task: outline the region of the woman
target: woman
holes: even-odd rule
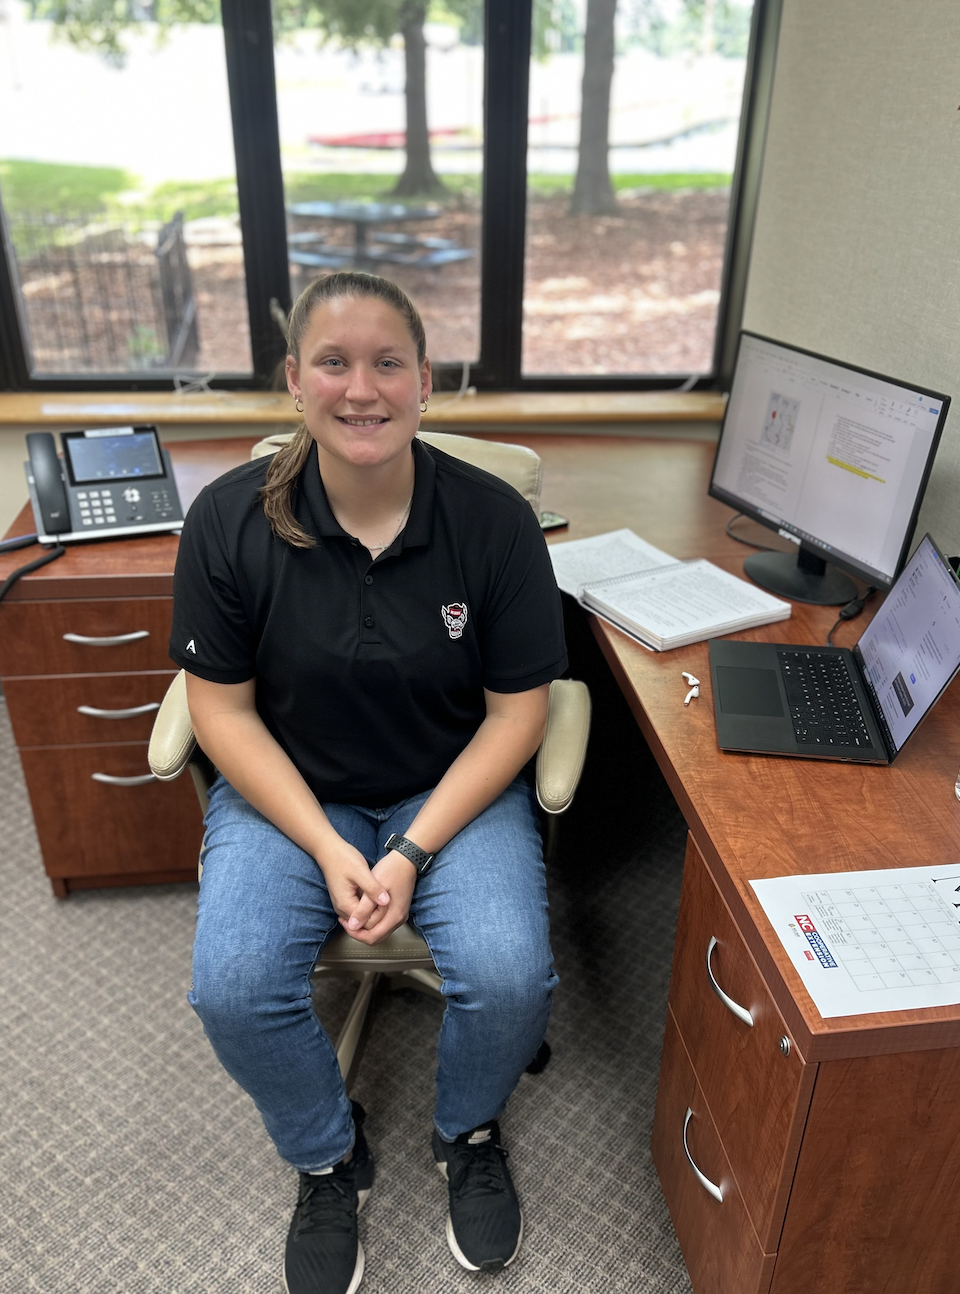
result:
[[[185,523],[177,565],[171,657],[186,670],[189,708],[199,742],[219,771],[207,813],[191,1001],[222,1064],[255,1101],[281,1156],[300,1171],[300,1193],[286,1243],[284,1274],[289,1294],[353,1294],[364,1271],[355,1215],[373,1183],[373,1161],[362,1131],[363,1111],[346,1097],[332,1046],[312,1010],[309,978],[324,943],[339,924],[360,943],[375,944],[409,917],[431,949],[448,1000],[440,1035],[433,1151],[448,1186],[447,1238],[454,1256],[468,1269],[499,1270],[517,1254],[523,1223],[500,1143],[497,1117],[544,1036],[553,985],[542,861],[532,788],[524,770],[543,738],[549,682],[566,668],[559,598],[542,535],[529,504],[502,481],[414,440],[432,385],[422,325],[409,299],[390,281],[366,274],[339,273],[314,282],[291,312],[286,382],[304,421],[289,446],[226,474],[200,494]]]

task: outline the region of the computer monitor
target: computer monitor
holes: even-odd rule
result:
[[[884,591],[891,586],[903,566],[950,401],[948,397],[744,331],[741,341],[708,493],[798,545],[797,553],[759,552],[745,560],[744,571],[760,586],[789,599],[823,605],[842,604],[858,596],[850,574]]]

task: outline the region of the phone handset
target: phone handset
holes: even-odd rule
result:
[[[26,435],[30,469],[33,476],[35,492],[41,515],[35,517],[38,533],[52,535],[71,531],[69,507],[60,462],[57,454],[54,436],[48,432],[33,432]]]

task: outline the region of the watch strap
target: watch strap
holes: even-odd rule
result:
[[[429,869],[435,858],[434,854],[428,853],[404,836],[394,833],[387,839],[385,847],[387,852],[394,851],[399,852],[413,864],[417,872],[418,877],[424,875]]]

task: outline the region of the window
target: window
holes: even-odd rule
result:
[[[0,82],[0,210],[5,254],[0,260],[0,379],[6,387],[169,387],[175,378],[232,386],[265,385],[283,354],[282,319],[294,293],[310,275],[353,264],[388,274],[409,292],[423,313],[440,383],[457,385],[465,374],[479,388],[638,387],[712,381],[723,341],[738,325],[737,265],[745,265],[750,218],[748,171],[756,173],[774,36],[758,39],[780,0],[756,0],[752,57],[746,54],[752,0],[427,0],[420,6],[395,0],[240,0],[155,7],[152,1],[113,7],[116,27],[84,27],[84,0],[31,0],[7,9],[0,36],[12,75]],[[582,205],[580,157],[609,165],[606,209]],[[739,145],[748,166],[734,165],[743,84],[749,109]],[[609,117],[596,110],[598,69],[610,95]],[[152,17],[187,14],[193,21],[163,29]]]
[[[252,376],[231,122],[222,30],[217,22],[173,28],[162,42],[158,25],[144,20],[117,32],[98,31],[80,19],[59,31],[52,6],[38,2],[32,15],[27,6],[8,5],[0,33],[9,72],[0,82],[0,194],[24,360],[30,376],[168,374],[192,370]]]
[[[591,4],[545,3],[535,6],[534,48],[530,74],[523,348],[523,374],[700,374],[711,373],[753,0],[591,0]]]
[[[317,273],[353,266],[391,277],[417,304],[425,323],[433,363],[476,364],[480,350],[480,268],[484,68],[481,24],[468,21],[471,8],[480,16],[483,5],[463,6],[462,11],[409,6],[399,34],[389,22],[379,31],[355,19],[359,7],[350,1],[322,6],[316,18],[322,25],[305,26],[303,9],[287,15],[283,0],[274,0],[275,56],[280,142],[293,296]]]

